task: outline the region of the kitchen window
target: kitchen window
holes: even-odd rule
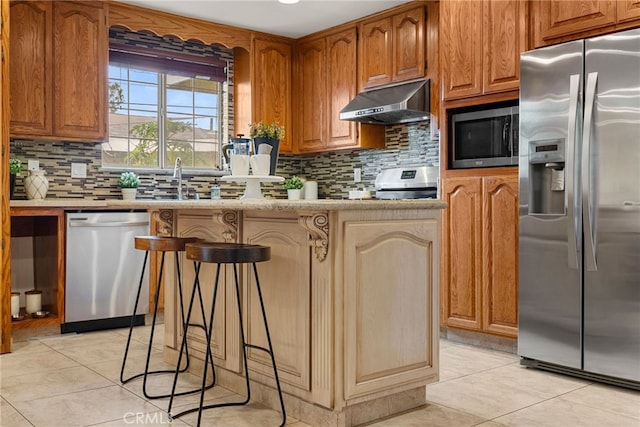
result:
[[[123,168],[172,169],[176,158],[181,157],[184,169],[219,170],[221,162],[221,147],[225,142],[225,129],[228,118],[225,98],[228,91],[226,79],[226,63],[216,60],[203,61],[197,56],[193,62],[188,56],[142,48],[128,47],[126,51],[121,49],[110,49],[109,78],[109,140],[102,145],[102,163],[104,167]]]

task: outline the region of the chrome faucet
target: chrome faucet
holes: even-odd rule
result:
[[[177,200],[183,200],[182,183],[182,161],[180,157],[176,157],[174,168],[174,171],[173,178],[177,178],[178,183],[177,188]]]

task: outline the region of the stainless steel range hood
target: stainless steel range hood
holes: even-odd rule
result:
[[[429,79],[427,79],[361,92],[340,111],[340,119],[382,125],[404,123],[423,120],[429,118]]]

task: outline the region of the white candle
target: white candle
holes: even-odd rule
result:
[[[31,314],[42,310],[42,291],[38,290],[33,290],[25,292],[26,298],[26,313]]]
[[[20,307],[20,293],[18,292],[11,292],[11,312],[12,316],[17,316],[19,315]]]

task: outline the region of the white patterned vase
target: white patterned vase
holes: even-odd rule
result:
[[[28,199],[44,199],[46,196],[49,187],[49,183],[45,175],[47,173],[43,170],[29,170],[29,175],[25,178],[24,183],[26,193]]]

